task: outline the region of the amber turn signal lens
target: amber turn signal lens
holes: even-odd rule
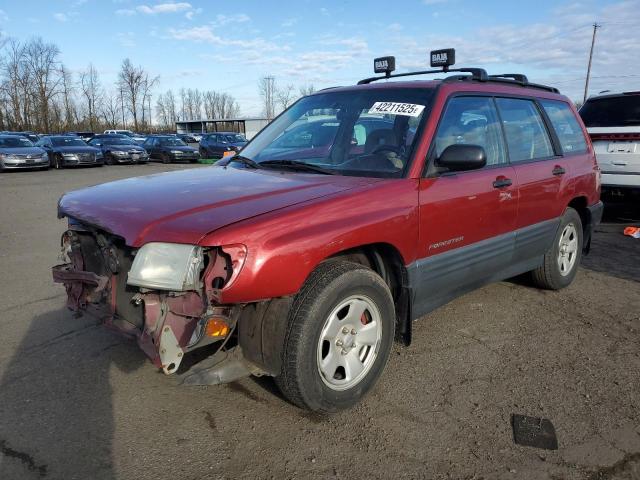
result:
[[[223,157],[221,158],[224,158],[228,156],[232,156],[236,154],[238,152],[231,150],[233,151],[227,151],[223,152]]]
[[[213,317],[208,320],[206,327],[206,335],[210,337],[225,337],[229,332],[229,325],[224,319],[220,318]]]

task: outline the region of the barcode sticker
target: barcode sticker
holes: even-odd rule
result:
[[[415,117],[419,116],[425,108],[424,105],[390,102],[375,102],[368,112],[370,114],[384,114],[399,115]]]

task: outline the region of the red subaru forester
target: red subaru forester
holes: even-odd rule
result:
[[[301,99],[275,119],[238,154],[215,166],[117,181],[68,193],[59,202],[59,216],[68,218],[69,228],[61,240],[66,263],[53,268],[54,280],[65,284],[70,309],[96,311],[107,325],[134,337],[147,356],[166,373],[182,375],[184,384],[218,384],[251,374],[274,376],[284,395],[299,407],[332,412],[355,404],[376,383],[387,361],[394,338],[409,345],[412,321],[454,298],[488,283],[528,272],[540,288],[561,289],[571,283],[602,213],[599,173],[591,143],[572,103],[554,88],[530,83],[522,74],[488,75],[483,69],[451,69],[453,50],[434,52],[432,66],[443,67],[418,74],[453,72],[438,81],[376,81],[410,74],[393,75],[393,56],[375,60],[376,70],[384,75],[363,80],[356,86],[326,89]],[[210,355],[198,363],[180,361],[196,348]]]

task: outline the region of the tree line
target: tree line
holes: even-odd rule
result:
[[[173,130],[175,121],[196,119],[204,116],[212,118],[226,118],[239,115],[239,105],[231,94],[194,89],[181,89],[176,93],[170,90],[157,95],[155,106],[152,100],[160,80],[159,76],[153,76],[141,66],[135,66],[128,57],[122,61],[116,82],[112,85],[104,85],[96,68],[92,63],[79,72],[72,72],[60,60],[61,52],[57,46],[38,37],[24,41],[13,39],[4,40],[0,46],[0,130],[48,132],[81,131],[87,130],[97,132],[106,129],[128,128],[137,131],[150,131]]]

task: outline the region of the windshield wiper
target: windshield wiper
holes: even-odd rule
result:
[[[249,158],[241,155],[235,155],[228,161],[232,162],[236,162],[241,163],[251,168],[258,169],[262,168],[260,164]]]
[[[264,166],[283,166],[292,170],[311,172],[329,175],[335,175],[338,173],[332,170],[324,168],[316,165],[306,163],[301,161],[291,160],[268,160],[259,163],[259,165]]]

